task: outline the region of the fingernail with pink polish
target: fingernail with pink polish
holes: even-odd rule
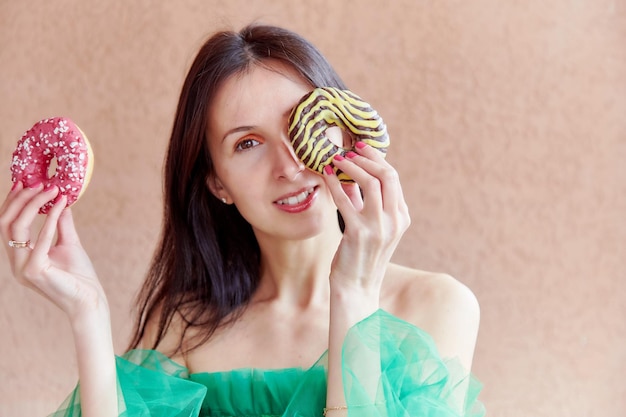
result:
[[[326,165],[323,169],[325,173],[325,174],[330,175],[334,175],[334,173],[333,169],[330,165]]]
[[[343,161],[345,158],[339,154],[338,154],[333,157],[334,162],[335,161]]]
[[[355,147],[359,149],[362,149],[366,147],[368,145],[361,141],[359,141],[355,143]]]
[[[354,157],[359,155],[352,151],[350,151],[346,153],[346,157],[349,158],[354,158]]]

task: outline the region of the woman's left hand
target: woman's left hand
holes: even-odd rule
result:
[[[410,225],[410,215],[403,194],[397,171],[387,162],[381,153],[363,142],[357,142],[356,152],[349,152],[345,158],[335,157],[333,164],[339,169],[354,179],[355,183],[341,183],[336,176],[327,168],[324,176],[336,205],[344,220],[345,228],[342,240],[333,260],[331,268],[331,288],[340,289],[361,290],[367,293],[379,293],[387,266],[403,234]]]

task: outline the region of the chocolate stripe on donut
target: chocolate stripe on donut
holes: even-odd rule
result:
[[[344,154],[350,150],[337,146],[326,137],[325,132],[328,127],[337,126],[350,133],[355,142],[362,141],[375,148],[385,154],[389,145],[389,137],[383,120],[370,105],[352,92],[329,87],[317,88],[302,98],[291,114],[289,120],[289,135],[296,155],[311,169],[321,173],[324,167],[332,162],[332,158],[338,154]],[[350,177],[337,170],[337,174],[342,181],[350,181]]]

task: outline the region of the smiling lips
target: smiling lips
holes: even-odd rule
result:
[[[312,187],[300,193],[300,194],[276,201],[277,205],[294,205],[299,204],[303,202],[307,199],[307,197],[313,193],[314,189],[313,187]]]

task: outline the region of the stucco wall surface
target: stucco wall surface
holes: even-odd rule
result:
[[[616,417],[626,415],[626,221],[626,2],[617,0],[441,1],[224,1],[210,0],[150,1],[0,1],[0,10],[0,196],[9,192],[9,159],[19,135],[39,119],[56,115],[71,116],[89,135],[97,158],[94,176],[87,193],[73,212],[84,245],[91,255],[110,300],[116,347],[120,353],[128,342],[133,297],[145,273],[160,226],[161,164],[182,78],[202,40],[217,29],[238,28],[253,20],[287,26],[313,41],[333,63],[350,88],[374,105],[388,124],[393,142],[388,158],[400,172],[413,221],[394,259],[417,268],[449,272],[472,288],[480,301],[483,314],[473,373],[485,384],[482,397],[492,417],[589,416]],[[70,327],[59,310],[13,280],[3,250],[0,261],[0,416],[34,416],[53,411],[77,381]]]

